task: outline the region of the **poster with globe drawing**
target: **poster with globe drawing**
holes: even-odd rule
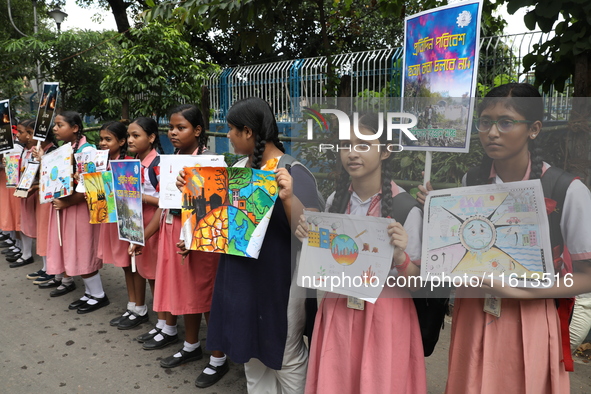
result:
[[[258,257],[278,193],[278,189],[274,172],[248,168],[202,167],[186,167],[185,172],[186,183],[182,195],[182,238],[191,250],[230,254],[254,258]]]
[[[451,189],[430,192],[425,203],[423,233],[421,275],[425,280],[430,276],[468,277],[477,276],[504,278],[507,285],[510,276],[516,279],[511,282],[520,287],[530,287],[553,284],[554,270],[545,202],[541,183],[538,179],[518,182]]]
[[[308,226],[308,238],[304,240],[299,261],[297,282],[299,286],[333,292],[339,294],[366,299],[373,299],[378,298],[391,267],[394,250],[386,229],[393,219],[306,211],[305,215]]]
[[[73,164],[72,166],[73,155],[72,146],[70,142],[51,152],[44,155],[41,160],[40,182],[39,185],[40,190],[39,193],[40,203],[52,202],[55,198],[59,198],[70,195],[74,192],[73,186]]]

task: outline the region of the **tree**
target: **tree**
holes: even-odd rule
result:
[[[107,72],[100,86],[106,95],[104,103],[114,114],[120,110],[123,118],[140,115],[161,117],[170,108],[183,102],[197,102],[200,95],[200,87],[211,66],[198,60],[201,54],[195,52],[179,31],[158,22],[152,22],[140,28],[131,30],[131,40],[124,40],[122,44],[121,57],[113,60],[113,65]],[[124,104],[129,103],[129,108]]]

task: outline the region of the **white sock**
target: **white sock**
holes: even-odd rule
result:
[[[63,277],[60,286],[57,287],[58,290],[64,290],[66,286],[71,284],[72,282],[73,284],[74,278],[72,277]]]
[[[33,238],[31,238],[23,234],[21,234],[22,246],[23,244],[22,253],[22,259],[24,260],[28,259],[32,256],[32,252]]]
[[[166,325],[162,328],[162,332],[170,336],[178,335],[177,334],[177,325],[171,326],[164,324]],[[164,339],[164,336],[160,333],[153,338],[157,341],[160,341]]]
[[[210,356],[210,360],[209,364],[215,367],[217,367],[221,366],[225,363],[227,358],[225,354],[223,357],[214,357],[214,355]],[[212,375],[216,373],[217,372],[208,367],[202,372],[208,375]]]
[[[136,304],[135,302],[128,302],[127,305],[127,311],[134,311]]]
[[[184,343],[183,350],[186,352],[192,352],[199,348],[200,347],[200,343],[199,341],[194,344],[191,344],[186,341],[184,341]],[[179,352],[178,352],[173,356],[177,358],[182,356],[183,355]]]
[[[45,272],[47,271],[47,261],[46,256],[42,256],[43,264],[42,270]]]
[[[9,235],[12,240],[14,240],[16,237],[16,231],[11,231],[7,233],[9,234]]]
[[[140,305],[142,306],[135,305],[135,307],[134,309],[130,309],[140,316],[144,316],[147,314],[148,310],[147,306],[145,305]]]
[[[17,246],[13,245],[14,246],[9,247],[9,250],[13,252],[20,251],[20,250]]]
[[[80,299],[82,301],[88,301],[89,299],[86,295],[85,293]]]
[[[15,244],[18,248],[22,249],[22,242],[20,238],[19,238],[15,240]]]
[[[89,278],[83,278],[84,283],[87,290],[87,293],[96,298],[102,298],[106,295],[104,294],[100,273],[98,273],[93,276]],[[89,305],[93,305],[99,302],[92,299],[88,303]]]
[[[166,323],[166,320],[164,319],[158,319],[157,323],[156,324],[156,328],[160,329],[161,330],[165,327]]]
[[[64,274],[62,273],[60,274],[56,274],[55,276],[55,280],[58,281],[62,281],[64,278]]]

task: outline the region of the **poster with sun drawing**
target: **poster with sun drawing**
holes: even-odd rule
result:
[[[86,199],[89,208],[90,216],[89,223],[93,224],[108,223],[113,223],[117,222],[117,215],[114,197],[112,172],[107,171],[103,172],[85,173],[82,176],[84,180],[85,187]]]
[[[443,274],[455,277],[492,275],[507,280],[510,276],[516,278],[519,287],[535,286],[541,283],[551,285],[554,273],[547,216],[541,182],[536,180],[500,184],[468,187],[430,192],[425,204],[421,274],[423,278]]]
[[[190,167],[185,169],[187,183],[184,188],[182,199],[182,237],[191,250],[222,253],[254,258],[258,257],[278,193],[278,189],[274,172],[247,168],[201,167]]]
[[[71,143],[67,143],[54,151],[44,155],[41,160],[40,185],[39,183],[40,190],[39,195],[40,199],[40,203],[45,203],[53,201],[53,199],[67,196],[73,194],[73,168],[72,164],[73,154]]]
[[[299,264],[297,282],[298,286],[328,291],[339,294],[361,298],[368,300],[378,298],[390,270],[394,251],[387,232],[387,228],[392,219],[373,217],[304,211],[308,227],[308,238],[303,243]]]

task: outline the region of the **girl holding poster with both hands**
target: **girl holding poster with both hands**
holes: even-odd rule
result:
[[[553,288],[512,288],[495,283],[484,288],[457,288],[454,306],[446,393],[496,393],[500,392],[569,393],[569,377],[565,368],[570,352],[568,341],[564,341],[564,327],[568,333],[568,324],[561,326],[557,305],[567,301],[563,298],[591,291],[591,241],[589,237],[591,218],[591,193],[580,180],[574,179],[567,188],[560,223],[564,248],[562,256],[554,256],[557,272],[568,273],[570,277],[562,275]],[[493,88],[478,105],[478,117],[475,121],[485,153],[474,184],[492,184],[542,178],[549,167],[542,159],[536,146],[544,115],[544,103],[538,89],[528,84],[512,83]],[[485,292],[502,298],[497,316],[485,311]],[[423,202],[431,187],[428,183],[427,188],[420,187],[419,201]],[[466,185],[467,175],[462,182]],[[572,267],[567,263],[572,259]]]
[[[185,341],[183,347],[173,355],[163,359],[160,363],[163,368],[172,368],[188,362],[201,359],[203,354],[199,339],[199,331],[202,313],[209,322],[209,314],[219,255],[212,253],[193,251],[183,253],[178,251],[181,223],[180,210],[164,210],[160,216],[160,208],[145,230],[146,241],[158,232],[158,260],[156,270],[154,301],[154,310],[166,313],[166,323],[163,328],[157,328],[151,337],[144,338],[143,348],[147,350],[159,349],[178,341],[177,326],[177,315],[183,315],[185,324]],[[171,111],[168,137],[179,154],[197,155],[205,153],[207,140],[202,115],[195,105],[183,105]],[[197,378],[196,383],[197,387],[208,387],[216,383],[230,369],[225,354],[214,350],[206,368]],[[141,246],[130,245],[130,253],[143,254]]]
[[[311,345],[306,387],[306,393],[340,393],[344,392],[373,393],[427,393],[426,376],[421,333],[414,303],[408,289],[385,286],[380,296],[374,304],[365,302],[363,311],[348,303],[348,296],[328,294],[323,298],[316,318]],[[353,133],[350,141],[341,141],[340,159],[342,166],[335,191],[327,200],[328,212],[383,217],[392,217],[394,196],[406,192],[394,183],[392,174],[391,153],[387,150],[378,148],[387,144],[385,132],[373,141],[362,140]],[[388,233],[395,248],[391,275],[418,276],[421,252],[422,212],[418,207],[412,207],[404,224],[393,222],[388,226]],[[359,132],[365,135],[375,135],[377,130],[385,130],[377,114],[369,113],[359,118]],[[308,236],[307,221],[302,217],[295,234],[301,239]],[[368,152],[357,152],[353,147],[362,144],[372,147]]]
[[[101,260],[97,258],[99,228],[89,223],[90,217],[84,194],[74,191],[72,195],[58,199],[54,199],[51,203],[52,207],[50,211],[47,259],[47,273],[56,275],[64,273],[60,285],[49,294],[53,297],[62,296],[76,289],[73,276],[81,275],[85,285],[85,295],[69,305],[69,309],[77,309],[77,313],[81,314],[88,313],[103,307],[109,305],[109,300],[104,292],[99,271],[102,266]],[[81,116],[75,112],[67,111],[59,114],[55,117],[53,130],[56,139],[73,145],[73,152],[78,153],[95,148],[86,142],[86,138],[83,134],[83,126]],[[60,247],[58,231],[61,231],[62,245]],[[61,215],[61,226],[58,226],[58,215]],[[73,163],[74,169],[77,164]]]

